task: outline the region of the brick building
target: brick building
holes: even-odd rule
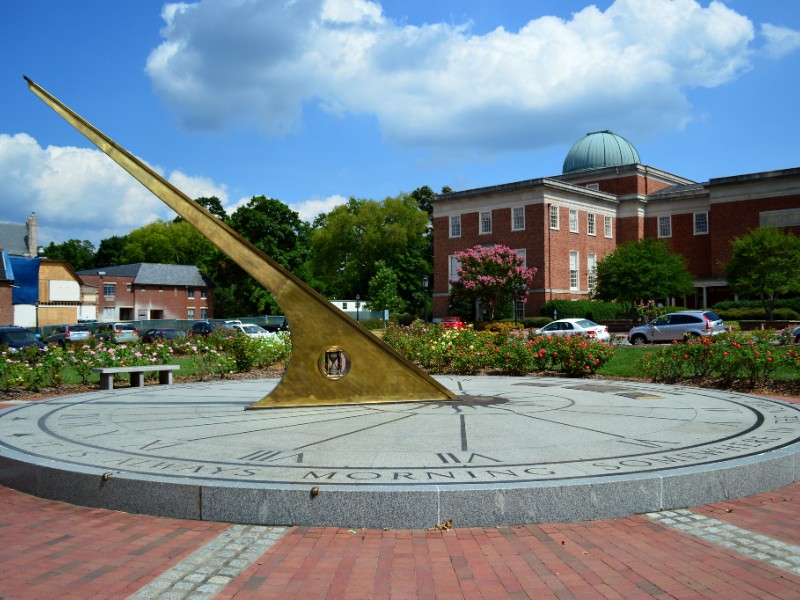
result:
[[[570,149],[560,175],[440,195],[433,203],[434,245],[434,275],[433,308],[434,318],[447,315],[449,282],[456,277],[457,262],[453,253],[478,245],[504,244],[524,257],[527,265],[539,269],[526,304],[515,307],[519,316],[539,316],[542,304],[553,299],[588,299],[594,283],[594,265],[620,244],[646,238],[664,239],[673,251],[684,256],[695,281],[694,294],[673,301],[687,307],[706,307],[733,296],[724,277],[724,266],[730,257],[730,241],[758,227],[777,226],[800,235],[800,168],[724,177],[700,183],[642,164],[637,151],[627,140],[609,131],[589,133]]]
[[[136,320],[169,319],[205,319],[213,317],[213,285],[199,270],[196,266],[143,263],[138,263],[82,271],[78,273],[84,283],[98,287],[98,320],[104,322]]]

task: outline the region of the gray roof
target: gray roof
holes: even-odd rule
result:
[[[77,275],[99,275],[102,271],[106,276],[133,277],[133,283],[141,285],[180,285],[201,287],[212,286],[211,282],[193,265],[181,265],[146,263],[137,263],[133,264],[104,267],[81,271]]]
[[[10,263],[7,265],[8,258],[8,254],[3,250],[5,249],[0,249],[0,281],[13,281],[13,279],[9,276],[11,271]]]
[[[27,255],[28,251],[27,239],[28,233],[28,228],[26,224],[6,223],[0,223],[0,248],[2,248],[12,255]]]

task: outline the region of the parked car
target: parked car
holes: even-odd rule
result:
[[[243,324],[239,325],[234,325],[233,328],[237,331],[249,336],[259,338],[271,337],[275,334],[268,331],[262,327],[258,325],[252,324]]]
[[[453,329],[464,329],[468,326],[457,316],[446,316],[441,319],[440,323],[444,328]]]
[[[186,336],[186,332],[177,328],[151,328],[144,332],[141,337],[144,342],[150,343],[159,340],[173,340],[182,338]]]
[[[65,325],[57,326],[44,340],[45,343],[58,343],[63,349],[69,343],[88,340],[94,336],[87,325],[78,324],[76,325]]]
[[[800,326],[796,327],[792,330],[792,335],[795,344],[800,344]]]
[[[218,322],[216,321],[198,321],[193,324],[188,333],[191,335],[196,335],[207,336],[219,329],[230,331],[233,331],[233,325],[223,321]]]
[[[101,340],[116,343],[126,343],[138,340],[138,331],[134,325],[130,323],[105,323],[95,330],[95,337]]]
[[[7,347],[10,352],[16,352],[23,348],[31,346],[35,346],[43,350],[47,348],[33,332],[21,327],[5,326],[0,328],[0,346]]]
[[[535,331],[535,335],[554,336],[573,336],[578,335],[599,341],[606,341],[610,340],[610,334],[607,326],[598,324],[588,319],[572,318],[554,320],[547,325]]]
[[[725,332],[723,320],[715,313],[709,310],[695,310],[691,311],[680,311],[660,316],[646,324],[632,328],[627,336],[631,344],[640,345],[647,343],[670,342],[682,340],[692,336],[699,337],[713,336]]]
[[[280,317],[268,320],[266,324],[262,326],[265,330],[269,332],[274,333],[282,331],[288,331],[289,327],[288,320],[284,317]]]

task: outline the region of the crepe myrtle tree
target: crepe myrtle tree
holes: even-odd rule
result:
[[[527,299],[527,292],[537,271],[536,267],[526,268],[523,259],[515,251],[504,245],[497,244],[490,247],[477,246],[455,253],[454,257],[460,265],[456,270],[456,279],[451,281],[451,295],[454,301],[479,301],[488,320],[494,320],[498,308],[510,298],[524,303]]]

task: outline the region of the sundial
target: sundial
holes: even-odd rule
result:
[[[792,483],[800,472],[795,466],[800,452],[800,413],[796,405],[735,393],[631,382],[523,377],[431,377],[412,364],[35,83],[28,79],[29,89],[234,260],[276,296],[292,327],[292,354],[285,376],[279,380],[211,382],[102,391],[32,403],[0,411],[0,483],[26,492],[85,505],[178,517],[247,523],[419,528],[451,519],[457,527],[603,518],[694,505],[742,496]],[[272,408],[276,410],[243,412],[242,408]]]
[[[332,304],[306,284],[183,193],[148,166],[31,80],[25,77],[31,91],[154,194],[206,237],[274,295],[290,324],[292,335],[292,352],[284,377],[268,396],[259,399],[247,408],[263,408],[308,405],[314,406],[347,403],[370,403],[452,399],[455,395]]]
[[[352,526],[426,527],[451,517],[458,526],[596,518],[686,506],[735,497],[788,484],[793,480],[800,437],[800,406],[736,393],[629,382],[526,377],[439,377],[440,384],[461,392],[455,401],[339,405],[324,408],[300,407],[245,413],[241,410],[278,381],[235,381],[126,388],[34,403],[0,413],[0,456],[41,472],[36,493],[80,503],[175,516],[273,524],[295,523]],[[164,492],[190,494],[187,500],[163,502]],[[117,489],[131,491],[120,505],[109,499]],[[149,496],[157,499],[152,507],[141,507]],[[198,513],[183,514],[187,507],[203,507]]]

